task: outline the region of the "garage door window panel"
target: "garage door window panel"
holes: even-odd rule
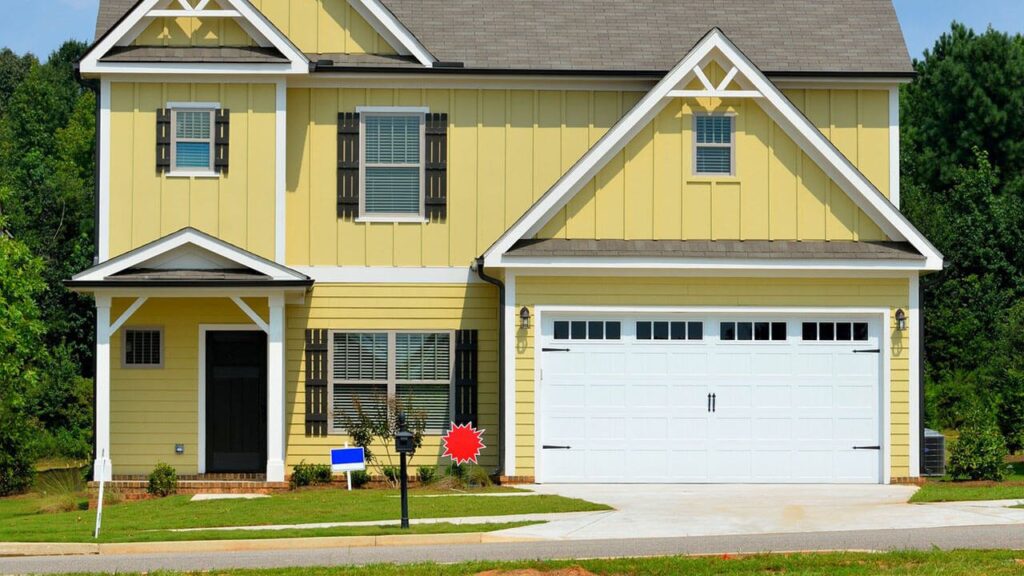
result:
[[[636,340],[641,341],[699,341],[703,339],[703,322],[671,321],[637,321],[636,326]]]
[[[596,341],[607,340],[619,340],[621,336],[621,323],[617,321],[600,321],[575,320],[571,321],[554,321],[553,336],[555,340],[574,340],[581,341],[592,340]]]
[[[870,336],[869,324],[865,322],[803,322],[801,332],[803,341],[836,342],[864,342],[869,340]]]

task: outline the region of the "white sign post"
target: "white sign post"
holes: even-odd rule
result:
[[[344,472],[347,478],[348,490],[352,489],[351,473],[355,471],[366,471],[365,454],[363,448],[359,447],[355,448],[350,448],[347,443],[343,449],[331,449],[331,455],[332,473],[339,473]]]
[[[102,451],[100,459],[101,465],[104,469],[100,470],[100,481],[97,508],[97,513],[94,534],[94,539],[98,539],[100,534],[102,517],[106,471],[106,464],[105,451]]]

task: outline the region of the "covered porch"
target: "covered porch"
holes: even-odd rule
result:
[[[96,340],[96,445],[94,480],[140,481],[159,461],[172,465],[186,482],[280,483],[285,480],[286,443],[285,356],[285,308],[289,303],[302,304],[313,281],[304,275],[193,229],[185,229],[82,272],[66,283],[73,290],[94,295],[97,313]]]

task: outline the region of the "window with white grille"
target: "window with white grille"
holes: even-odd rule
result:
[[[144,367],[149,368],[162,366],[163,362],[162,337],[162,330],[158,328],[128,328],[123,331],[123,367]]]
[[[343,431],[347,423],[356,417],[359,410],[372,418],[388,417],[388,401],[394,399],[398,409],[406,412],[411,421],[422,418],[430,431],[446,430],[451,422],[452,406],[452,391],[453,349],[451,332],[334,332],[331,337],[330,366],[332,381],[332,431]]]
[[[734,117],[730,115],[716,114],[696,114],[694,118],[694,172],[698,175],[707,175],[730,176],[735,174],[735,156]]]

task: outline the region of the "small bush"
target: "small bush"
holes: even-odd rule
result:
[[[437,478],[437,470],[435,467],[423,466],[418,468],[417,474],[419,482],[423,485],[428,485],[434,483]]]
[[[451,462],[445,470],[445,476],[455,479],[461,480],[466,477],[466,470],[464,466],[455,464]]]
[[[290,485],[292,489],[308,486],[330,484],[332,480],[332,471],[330,466],[325,464],[307,464],[304,460],[294,467],[293,472],[291,476]]]
[[[960,436],[953,444],[950,454],[948,471],[953,480],[980,480],[1003,481],[1008,473],[1008,467],[1005,461],[1008,454],[1006,442],[992,413],[979,407],[975,407],[969,410],[964,419],[964,425],[959,429]]]
[[[178,481],[176,470],[168,464],[161,462],[156,465],[153,471],[149,474],[147,493],[160,497],[165,497],[177,493]]]
[[[369,483],[371,478],[369,473],[366,471],[356,471],[351,473],[351,478],[353,488],[360,488],[364,486]]]
[[[386,480],[393,485],[400,482],[401,476],[399,467],[389,466],[382,466],[382,472]]]
[[[465,473],[465,480],[469,486],[476,487],[488,487],[493,485],[490,476],[485,469],[477,465],[470,465]]]

